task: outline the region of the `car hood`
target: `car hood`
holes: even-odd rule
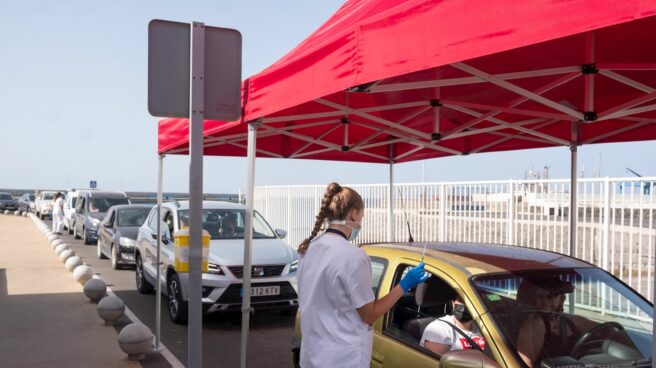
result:
[[[295,257],[291,248],[281,240],[277,239],[254,239],[252,250],[252,264],[256,265],[273,264],[287,264],[292,262]],[[243,265],[244,239],[218,239],[210,241],[210,247],[209,262],[228,266],[237,265]]]
[[[139,227],[135,227],[131,226],[129,227],[125,226],[120,226],[118,229],[117,233],[118,233],[120,237],[126,237],[131,239],[136,240],[138,233],[138,231]]]

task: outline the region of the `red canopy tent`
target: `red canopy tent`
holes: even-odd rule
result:
[[[390,199],[393,195],[391,164],[443,156],[558,146],[572,148],[572,204],[576,203],[576,147],[585,144],[656,139],[656,53],[652,38],[656,29],[656,1],[574,0],[570,1],[532,0],[520,2],[512,0],[487,1],[465,0],[349,0],[330,19],[282,59],[243,82],[243,120],[236,122],[205,121],[204,148],[205,155],[249,156],[249,183],[253,184],[254,156],[390,163]],[[188,154],[188,120],[167,118],[159,123],[159,154]],[[252,212],[252,184],[247,193],[247,206]],[[571,216],[571,228],[575,228],[576,216]]]

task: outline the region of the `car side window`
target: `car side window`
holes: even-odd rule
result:
[[[389,337],[439,360],[439,355],[420,345],[423,334],[427,327],[434,321],[442,317],[452,315],[452,301],[458,293],[450,284],[438,275],[433,275],[421,286],[404,295],[398,303],[388,313],[384,322],[383,333]],[[392,285],[396,285],[405,274],[413,265],[401,264],[395,272],[394,281]],[[462,341],[455,329],[447,329],[448,332],[453,334],[453,338]],[[484,352],[492,359],[494,358],[487,344]],[[476,333],[479,329],[474,322],[473,329]],[[469,345],[466,341],[460,343],[464,346]]]
[[[387,268],[388,262],[386,259],[379,257],[371,256],[370,261],[372,269],[372,289],[376,297],[378,297],[378,291],[379,291],[383,276]]]
[[[113,226],[115,219],[118,215],[118,214],[115,210],[111,210],[107,215],[108,219],[107,223],[111,226]]]
[[[157,208],[153,208],[150,213],[148,221],[148,226],[151,230],[156,231],[157,217]]]

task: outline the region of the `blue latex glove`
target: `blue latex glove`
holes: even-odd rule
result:
[[[399,284],[406,294],[410,289],[414,288],[421,283],[427,280],[431,275],[424,270],[425,263],[422,262],[407,272],[405,276],[400,280]]]

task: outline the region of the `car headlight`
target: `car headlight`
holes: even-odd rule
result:
[[[121,246],[132,247],[135,245],[135,240],[132,239],[127,237],[120,237],[119,239],[119,243]]]
[[[225,274],[219,265],[211,263],[208,263],[208,273],[219,275],[225,275]]]
[[[299,260],[296,260],[291,263],[289,272],[293,272],[297,271],[298,268]]]
[[[90,221],[90,222],[94,227],[99,225],[100,221],[100,220],[93,218]]]

